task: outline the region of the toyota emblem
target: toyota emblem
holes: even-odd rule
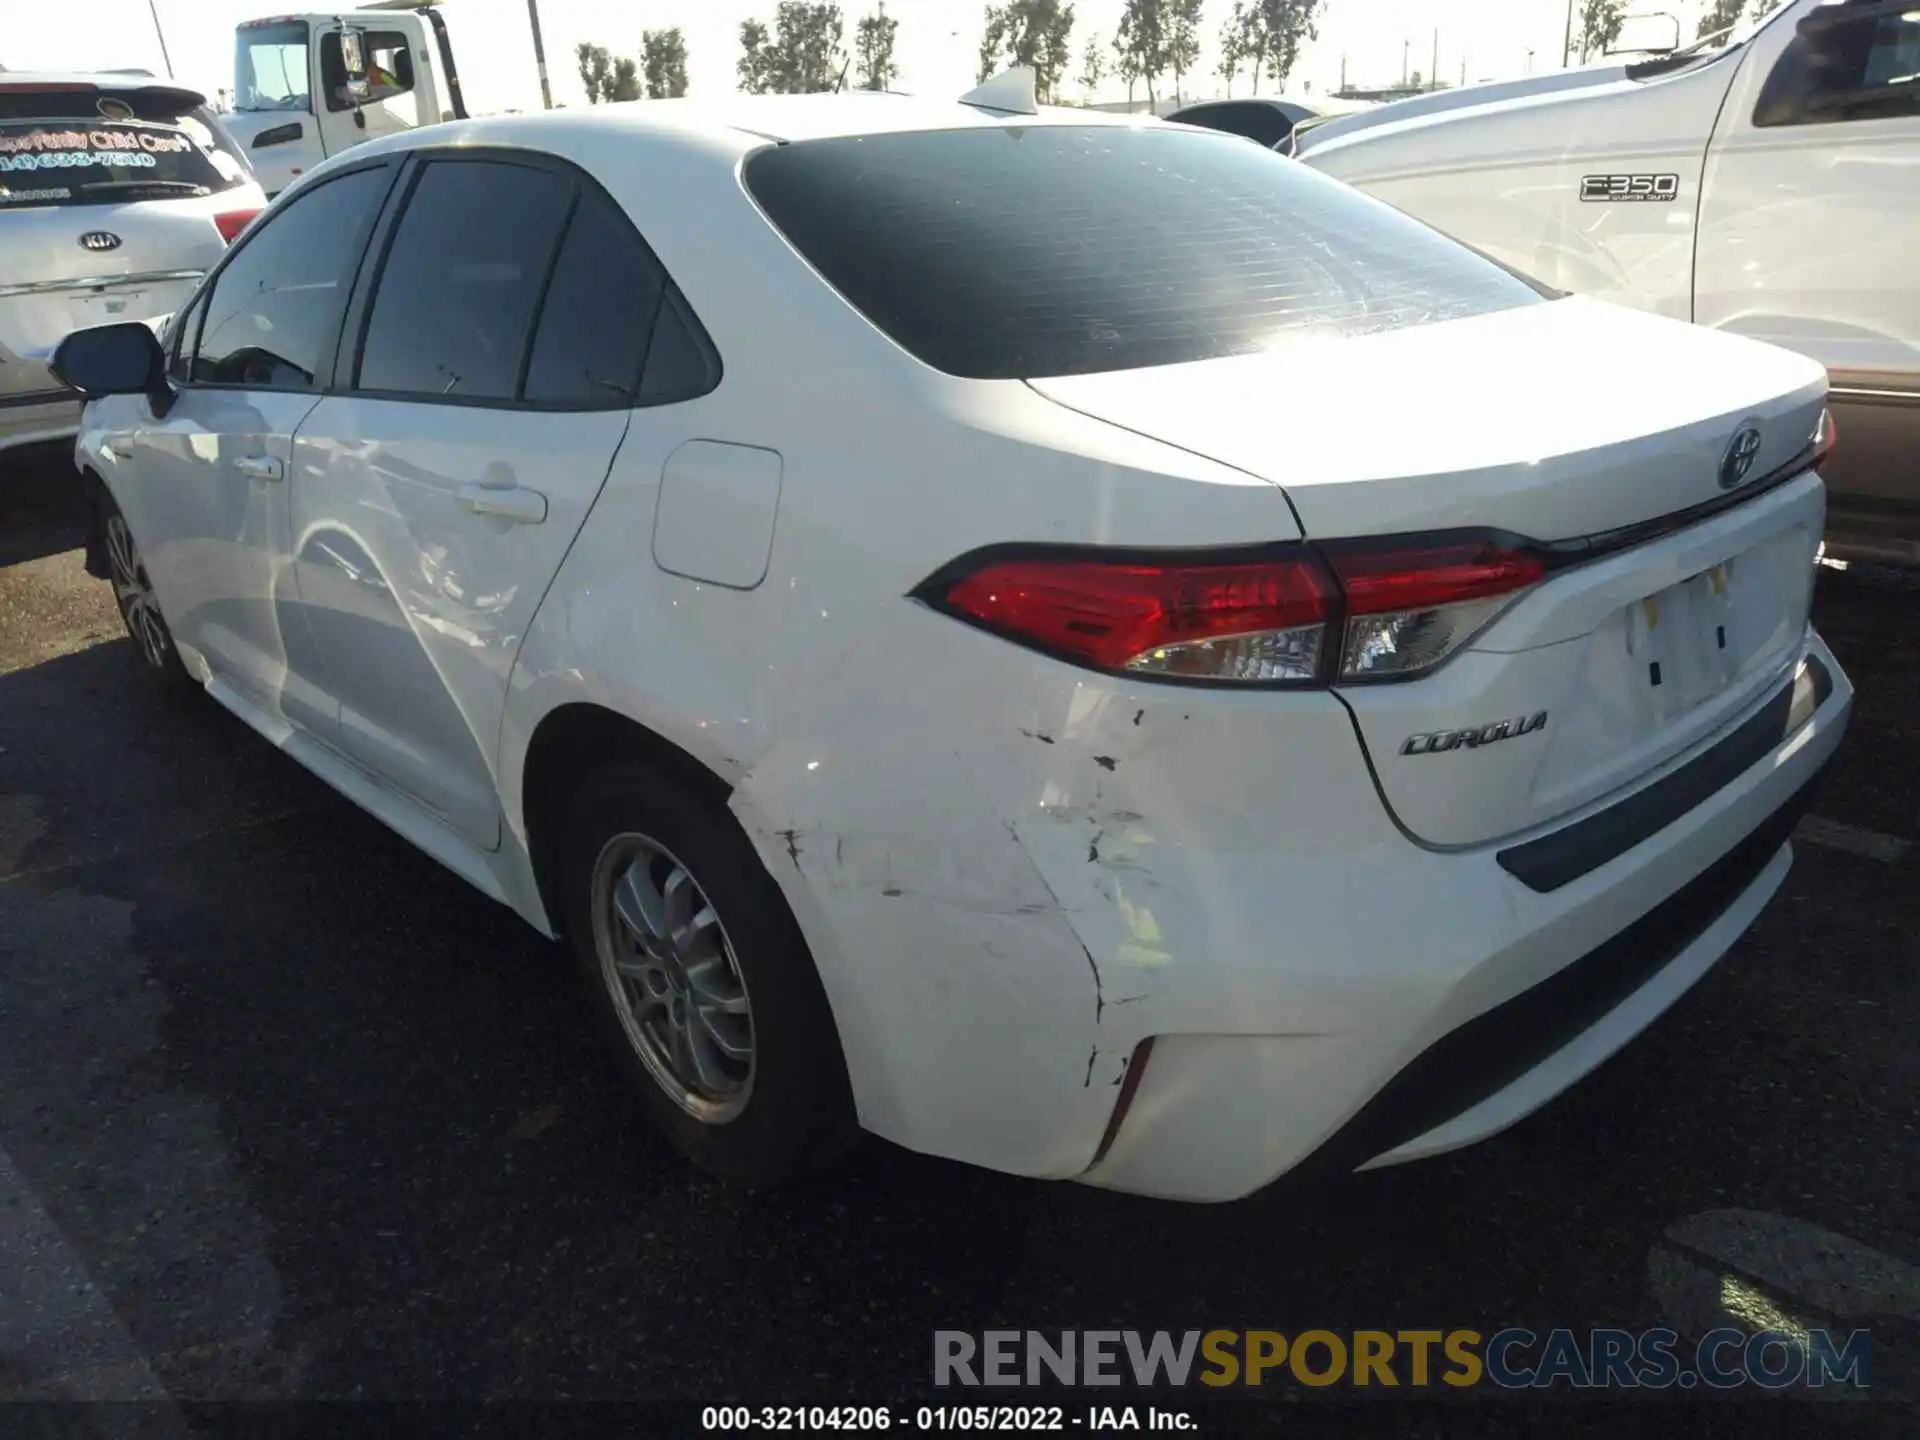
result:
[[[1762,445],[1761,431],[1756,425],[1746,424],[1736,432],[1729,443],[1719,467],[1718,480],[1720,488],[1730,491],[1748,478]]]
[[[84,249],[94,252],[103,252],[117,249],[122,243],[121,236],[101,229],[82,233],[78,238],[78,244]]]

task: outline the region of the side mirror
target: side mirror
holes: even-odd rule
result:
[[[1665,55],[1680,49],[1682,31],[1678,17],[1664,11],[1624,15],[1620,31],[1603,52],[1607,56],[1622,54]]]
[[[369,93],[369,83],[366,71],[363,31],[349,27],[341,31],[341,50],[349,98],[356,105],[364,103]]]
[[[67,336],[55,350],[50,367],[57,378],[89,399],[118,394],[140,394],[148,396],[157,417],[170,410],[174,396],[166,377],[166,357],[152,328],[143,322],[128,322],[77,331]]]

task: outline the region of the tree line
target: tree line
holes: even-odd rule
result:
[[[900,77],[895,55],[899,23],[882,1],[856,21],[849,52],[844,10],[830,0],[779,0],[769,20],[749,19],[741,24],[736,72],[739,88],[750,93],[808,93],[848,88],[886,90]],[[1110,79],[1125,82],[1130,103],[1141,85],[1153,104],[1170,76],[1176,101],[1200,61],[1207,0],[1126,0],[1112,41],[1095,32],[1084,39],[1073,79],[1089,99]],[[1245,75],[1256,95],[1264,82],[1277,90],[1286,85],[1306,44],[1315,39],[1324,0],[1233,0],[1215,40],[1215,71],[1231,97],[1235,83]],[[977,71],[980,80],[1014,65],[1033,68],[1041,100],[1057,103],[1075,60],[1073,0],[991,0],[985,5]],[[615,56],[600,45],[582,43],[575,48],[581,80],[591,103],[681,96],[687,91],[687,46],[678,27],[644,32],[639,59]],[[1603,54],[1618,39],[1627,15],[1626,0],[1581,0],[1573,38],[1583,59]],[[1775,9],[1781,0],[1713,0],[1698,32],[1704,35]]]
[[[780,0],[770,22],[752,18],[742,23],[737,74],[741,89],[753,93],[803,93],[843,87],[884,90],[899,76],[894,54],[898,23],[882,5],[856,23],[852,54],[844,51],[844,13],[839,5],[818,0]],[[1112,42],[1095,32],[1079,50],[1077,82],[1089,98],[1110,76],[1126,82],[1130,102],[1142,82],[1152,102],[1162,81],[1171,75],[1176,97],[1200,60],[1205,0],[1128,0]],[[1074,60],[1075,7],[1071,0],[1007,0],[985,4],[977,70],[980,81],[1013,65],[1033,68],[1040,99],[1057,103]],[[1220,73],[1230,87],[1239,74],[1250,73],[1256,94],[1263,78],[1278,88],[1290,74],[1305,42],[1314,38],[1322,0],[1235,0],[1220,37]]]
[[[782,0],[775,9],[771,25],[755,18],[742,22],[740,33],[741,54],[735,69],[740,89],[748,93],[809,93],[843,88],[850,83],[857,89],[884,91],[900,76],[894,57],[899,20],[887,14],[884,1],[856,22],[852,55],[844,51],[845,23],[841,6],[816,0]]]
[[[681,29],[644,30],[639,60],[613,56],[606,47],[585,42],[577,44],[575,51],[579,73],[589,104],[682,97],[687,93],[687,47]]]

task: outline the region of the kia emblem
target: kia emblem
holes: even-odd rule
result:
[[[117,249],[122,243],[121,236],[101,229],[82,233],[78,238],[78,244],[84,249],[94,252],[103,252]]]
[[[1748,478],[1762,445],[1762,435],[1757,425],[1749,424],[1739,429],[1731,439],[1720,463],[1718,481],[1720,488],[1730,491]]]

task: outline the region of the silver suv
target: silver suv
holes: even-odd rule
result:
[[[159,322],[182,305],[228,245],[267,202],[246,158],[197,91],[135,75],[39,74],[0,72],[0,310],[0,449],[70,437],[77,429],[82,403],[50,374],[46,362],[67,333],[99,324],[135,320]]]

